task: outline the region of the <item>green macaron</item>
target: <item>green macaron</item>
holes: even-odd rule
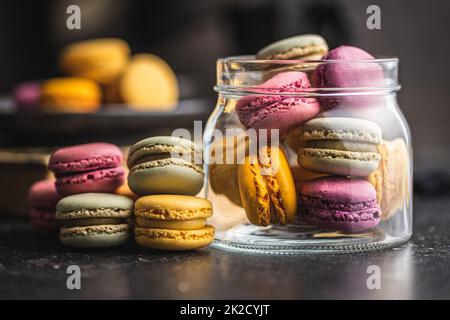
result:
[[[134,204],[132,200],[127,197],[112,194],[96,193],[86,193],[69,196],[58,201],[56,217],[62,224],[60,231],[60,239],[63,244],[70,247],[85,248],[96,248],[117,246],[123,244],[129,240],[131,235],[131,231],[128,220],[132,213]]]
[[[367,176],[377,169],[381,157],[377,150],[377,145],[381,142],[382,134],[382,130],[376,123],[364,119],[352,118],[317,118],[306,122],[301,133],[302,145],[298,157],[299,165],[306,169],[317,172],[346,176],[357,176],[362,177]]]
[[[294,36],[273,43],[261,49],[257,54],[257,59],[278,60],[298,59],[311,60],[316,60],[322,58],[328,51],[328,46],[325,40],[321,36],[313,34],[308,34],[304,35]]]
[[[194,143],[188,140],[176,137],[166,136],[159,136],[145,139],[137,143],[130,148],[128,155],[128,166],[130,170],[128,178],[128,183],[131,190],[138,195],[167,194],[195,195],[200,191],[203,186],[204,176],[202,165],[202,149]]]

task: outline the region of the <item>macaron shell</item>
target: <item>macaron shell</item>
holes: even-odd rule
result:
[[[301,216],[310,223],[319,227],[347,232],[359,232],[374,227],[379,223],[381,216],[381,210],[376,200],[376,192],[373,186],[368,181],[360,179],[349,179],[341,177],[325,177],[306,182],[300,189],[300,197],[302,204],[300,208]]]
[[[248,138],[245,134],[228,137],[216,138],[210,148],[211,152],[210,154],[209,175],[209,181],[212,191],[218,195],[223,195],[236,205],[240,207],[243,207],[239,192],[237,172],[238,164],[241,157],[248,153]]]
[[[214,240],[214,235],[215,231],[214,227],[207,225],[201,229],[193,230],[177,230],[165,229],[147,228],[135,227],[135,239],[138,244],[145,247],[153,249],[164,250],[177,251],[198,249],[210,245]]]
[[[153,161],[140,164],[131,168],[128,178],[128,183],[131,190],[138,195],[159,194],[197,195],[203,187],[204,179],[203,171],[201,167],[192,164],[180,158],[169,158],[167,159]]]
[[[91,143],[89,144],[83,144],[59,149],[52,154],[49,161],[49,169],[57,174],[60,173],[67,173],[89,171],[98,169],[111,168],[119,166],[123,159],[122,151],[116,146],[108,143]]]
[[[320,106],[316,99],[312,98],[289,98],[281,94],[284,92],[289,92],[311,87],[306,73],[292,71],[277,74],[272,78],[251,89],[262,92],[258,95],[252,94],[244,97],[239,100],[236,105],[236,111],[241,122],[246,128],[265,129],[280,129],[280,135],[284,135],[288,129],[301,124],[317,115],[320,110]],[[264,95],[264,92],[279,93],[281,95]]]
[[[248,118],[246,127],[257,129],[280,129],[280,136],[284,136],[289,129],[305,122],[315,117],[320,111],[320,105],[314,98],[289,98],[274,103],[256,111]]]
[[[349,46],[341,46],[330,51],[323,59],[328,60],[347,60],[351,63],[331,63],[319,65],[316,69],[314,75],[315,86],[319,88],[356,88],[384,86],[386,85],[382,67],[377,62],[369,63],[366,61],[375,59],[372,55],[358,48]],[[342,97],[321,97],[319,99],[324,109],[338,108],[352,112],[359,112],[359,109],[368,107],[375,108],[383,105],[383,101],[381,97],[376,95],[354,96],[347,95]]]
[[[313,34],[307,34],[305,35],[295,36],[278,41],[267,46],[260,50],[257,54],[257,59],[272,59],[281,60],[299,58],[306,58],[310,59],[314,57],[321,57],[328,52],[328,46],[325,40],[321,36]]]
[[[72,112],[76,113],[81,112],[93,112],[99,109],[101,98],[101,92],[99,86],[91,80],[79,78],[57,78],[42,82],[41,91],[39,102],[41,109],[48,112]]]
[[[301,210],[301,216],[310,223],[325,229],[337,230],[349,233],[361,232],[375,227],[379,224],[380,218],[380,208],[372,208],[357,212],[351,212],[332,210],[328,210],[319,208],[303,207]],[[360,218],[364,216],[364,220]]]
[[[124,196],[104,193],[82,193],[80,194],[73,195],[63,198],[57,205],[57,215],[59,219],[95,218],[103,217],[104,218],[126,218],[131,215],[132,209],[133,211],[134,201]]]
[[[330,201],[351,202],[351,203],[372,201],[376,199],[376,192],[373,186],[368,181],[360,179],[350,179],[342,177],[324,177],[310,181],[302,186],[300,190],[300,194],[322,199],[326,199]]]
[[[380,168],[382,171],[382,179],[381,190],[382,194],[381,201],[382,219],[385,220],[391,218],[392,216],[406,205],[409,205],[410,194],[409,185],[409,178],[410,164],[408,150],[404,141],[401,137],[391,141],[384,141],[379,147],[379,151],[382,157]]]
[[[130,49],[127,43],[121,39],[111,38],[107,38],[76,42],[66,47],[61,53],[59,59],[60,68],[66,73],[77,76],[94,80],[103,83],[109,83],[119,75],[123,70],[128,62],[130,53]]]
[[[82,193],[88,193],[92,192],[97,193],[113,193],[118,187],[122,185],[125,180],[125,170],[120,167],[115,167],[117,168],[101,169],[78,174],[58,177],[56,181],[56,188],[59,194],[66,196]]]
[[[247,217],[252,224],[263,226],[269,225],[271,213],[270,195],[264,179],[261,174],[259,164],[256,156],[247,156],[243,164],[238,165],[238,180],[240,195]]]
[[[262,177],[264,179],[269,192],[270,198],[277,217],[277,222],[283,225],[293,220],[297,213],[297,199],[295,186],[291,171],[286,157],[283,151],[278,147],[272,146],[274,147],[264,147],[260,148],[260,164],[262,172],[265,173]]]
[[[132,108],[138,110],[171,110],[175,108],[177,104],[179,94],[178,83],[175,74],[168,64],[163,60],[156,56],[148,54],[139,54],[134,56],[119,80],[119,90],[122,101],[127,104]]]
[[[101,248],[118,246],[127,243],[131,238],[131,232],[129,225],[125,224],[119,225],[104,225],[84,227],[61,228],[60,233],[60,239],[63,245],[71,247],[82,248]]]
[[[141,140],[133,145],[129,150],[127,160],[128,167],[130,168],[137,164],[141,158],[151,155],[159,155],[163,154],[165,155],[172,154],[180,156],[185,155],[190,155],[194,153],[199,155],[201,161],[201,155],[202,149],[196,144],[186,139],[170,136],[157,136]],[[192,159],[193,162],[196,159]]]

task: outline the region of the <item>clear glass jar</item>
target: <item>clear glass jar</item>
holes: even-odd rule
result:
[[[367,251],[400,245],[408,240],[412,233],[412,154],[409,128],[397,104],[396,95],[400,88],[397,80],[398,58],[392,58],[356,61],[328,60],[301,61],[297,60],[255,60],[253,56],[241,56],[222,59],[217,61],[217,84],[215,88],[219,95],[217,105],[206,126],[204,136],[206,180],[205,197],[213,203],[214,213],[211,222],[217,229],[215,246],[224,249],[250,252],[288,254],[303,253],[337,253]],[[264,143],[272,148],[279,147],[288,160],[289,170],[273,179],[284,179],[281,186],[272,187],[262,172],[263,181],[269,184],[263,188],[247,178],[245,165],[250,158],[245,156],[256,152],[257,171],[265,168],[259,157]],[[291,218],[278,216],[279,205],[285,205],[284,213],[291,212]],[[288,197],[277,201],[273,193],[284,194]],[[296,204],[292,203],[293,194]]]

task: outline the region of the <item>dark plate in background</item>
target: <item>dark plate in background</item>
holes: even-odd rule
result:
[[[28,146],[53,146],[96,141],[105,141],[124,145],[132,143],[139,139],[158,134],[169,134],[175,129],[180,128],[193,129],[194,120],[206,121],[213,110],[215,102],[211,99],[204,98],[200,99],[189,99],[181,100],[178,106],[175,110],[167,112],[137,112],[122,105],[113,105],[107,106],[96,113],[19,113],[14,110],[14,105],[9,97],[2,97],[0,101],[0,146],[5,147]]]

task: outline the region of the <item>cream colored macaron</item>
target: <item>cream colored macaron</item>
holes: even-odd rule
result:
[[[257,54],[257,59],[278,60],[300,59],[309,60],[316,60],[322,58],[328,51],[328,46],[324,38],[318,35],[312,34],[308,34],[304,35],[298,35],[275,42],[261,49]]]

